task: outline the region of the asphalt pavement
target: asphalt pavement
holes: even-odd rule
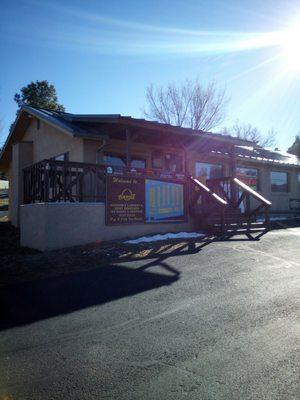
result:
[[[1,289],[0,352],[0,399],[55,399],[165,399],[229,400],[258,399],[299,399],[300,323],[300,228],[271,231],[258,241],[242,240],[222,242],[213,242],[194,253],[172,256],[113,264],[76,273],[16,284]]]

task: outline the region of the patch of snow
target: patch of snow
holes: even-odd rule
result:
[[[152,242],[165,240],[170,239],[184,239],[197,238],[201,238],[205,236],[205,234],[197,232],[180,232],[178,233],[173,233],[159,234],[151,236],[144,236],[136,239],[130,240],[125,241],[124,243],[133,244],[137,244],[145,242]]]

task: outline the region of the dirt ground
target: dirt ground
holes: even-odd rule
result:
[[[15,228],[14,228],[6,218],[0,220],[0,287],[13,283],[46,278],[52,276],[58,276],[96,268],[100,266],[112,264],[117,261],[120,262],[132,261],[144,259],[158,258],[162,259],[171,255],[197,252],[203,247],[212,242],[218,239],[208,236],[198,241],[191,241],[175,240],[164,242],[148,243],[136,245],[125,244],[121,241],[101,242],[97,242],[82,246],[78,246],[59,250],[42,252],[20,246],[20,239],[19,230]],[[300,220],[287,223],[280,222],[272,227],[277,229],[300,225]],[[197,248],[193,248],[194,242],[197,242]]]
[[[51,276],[57,276],[90,269],[96,268],[102,265],[107,265],[116,261],[131,261],[142,259],[158,257],[162,257],[167,254],[186,251],[189,244],[188,242],[178,241],[154,243],[148,243],[136,245],[128,245],[120,241],[104,242],[98,242],[87,245],[52,251],[41,252],[20,246],[20,239],[19,230],[15,228],[7,221],[0,221],[0,287],[12,283],[23,281],[30,281],[36,279],[40,279]],[[211,240],[211,238],[206,238],[203,243],[207,240]]]

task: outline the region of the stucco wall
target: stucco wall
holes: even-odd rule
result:
[[[110,240],[136,237],[153,233],[160,233],[186,231],[193,229],[192,223],[167,223],[145,224],[137,224],[117,226],[105,226],[105,205],[102,203],[38,203],[36,204],[21,205],[21,222],[20,226],[21,234],[21,245],[37,249],[42,251],[62,248],[77,245],[85,244],[97,241],[106,241]]]
[[[23,200],[23,168],[24,168],[32,164],[33,156],[33,146],[32,142],[21,142],[13,145],[12,156],[12,162],[10,168],[9,185],[10,183],[9,200],[9,216],[11,221],[14,226],[19,226],[19,207]]]
[[[12,190],[13,186],[12,171],[12,164],[11,162],[8,171],[9,188],[8,191],[9,202],[8,207],[8,218],[11,222],[12,221],[13,215],[11,204],[13,197],[12,198],[13,194]]]
[[[83,140],[79,138],[74,138],[73,136],[63,132],[40,120],[40,129],[37,129],[37,119],[33,119],[23,138],[24,141],[31,141],[34,143],[33,148],[33,163],[53,157],[66,152],[69,152],[69,157],[70,161],[74,161],[83,162]]]

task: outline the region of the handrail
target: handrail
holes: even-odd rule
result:
[[[52,202],[61,201],[65,202],[104,201],[105,197],[105,177],[104,168],[95,164],[82,163],[78,162],[62,161],[50,159],[51,160],[43,160],[23,169],[23,198],[24,204],[39,202]]]
[[[128,173],[148,179],[154,179],[172,182],[186,184],[187,176],[181,173],[123,166],[118,167],[108,165],[50,159],[44,159],[23,169],[23,199],[25,204],[40,201],[50,202],[57,201],[104,201],[106,196],[105,190],[106,180],[106,176],[111,173]]]
[[[182,172],[175,172],[167,170],[154,169],[146,168],[141,168],[129,166],[117,166],[92,163],[81,162],[71,161],[66,161],[51,159],[43,159],[23,169],[24,171],[29,170],[33,167],[43,166],[47,164],[50,166],[68,167],[81,168],[94,168],[101,171],[106,172],[108,168],[112,169],[112,172],[119,172],[121,171],[125,173],[134,173],[147,176],[150,178],[164,179],[179,180],[184,180],[188,177]]]
[[[51,159],[44,159],[28,166],[23,169],[24,171],[29,170],[33,167],[40,166],[42,166],[46,164],[52,165],[72,167],[88,167],[102,169],[104,170],[107,167],[100,164],[88,163],[79,162],[71,161],[66,161]]]
[[[226,201],[219,196],[213,192],[205,185],[197,179],[191,176],[191,180],[196,183],[196,185],[200,187],[200,188],[204,190],[215,199],[223,205],[228,205],[227,201]]]
[[[272,204],[270,201],[265,198],[255,191],[250,187],[241,181],[237,178],[233,178],[234,182],[238,184],[237,185],[241,187],[246,191],[249,193],[258,200],[262,201],[264,203],[269,206],[273,205]]]

